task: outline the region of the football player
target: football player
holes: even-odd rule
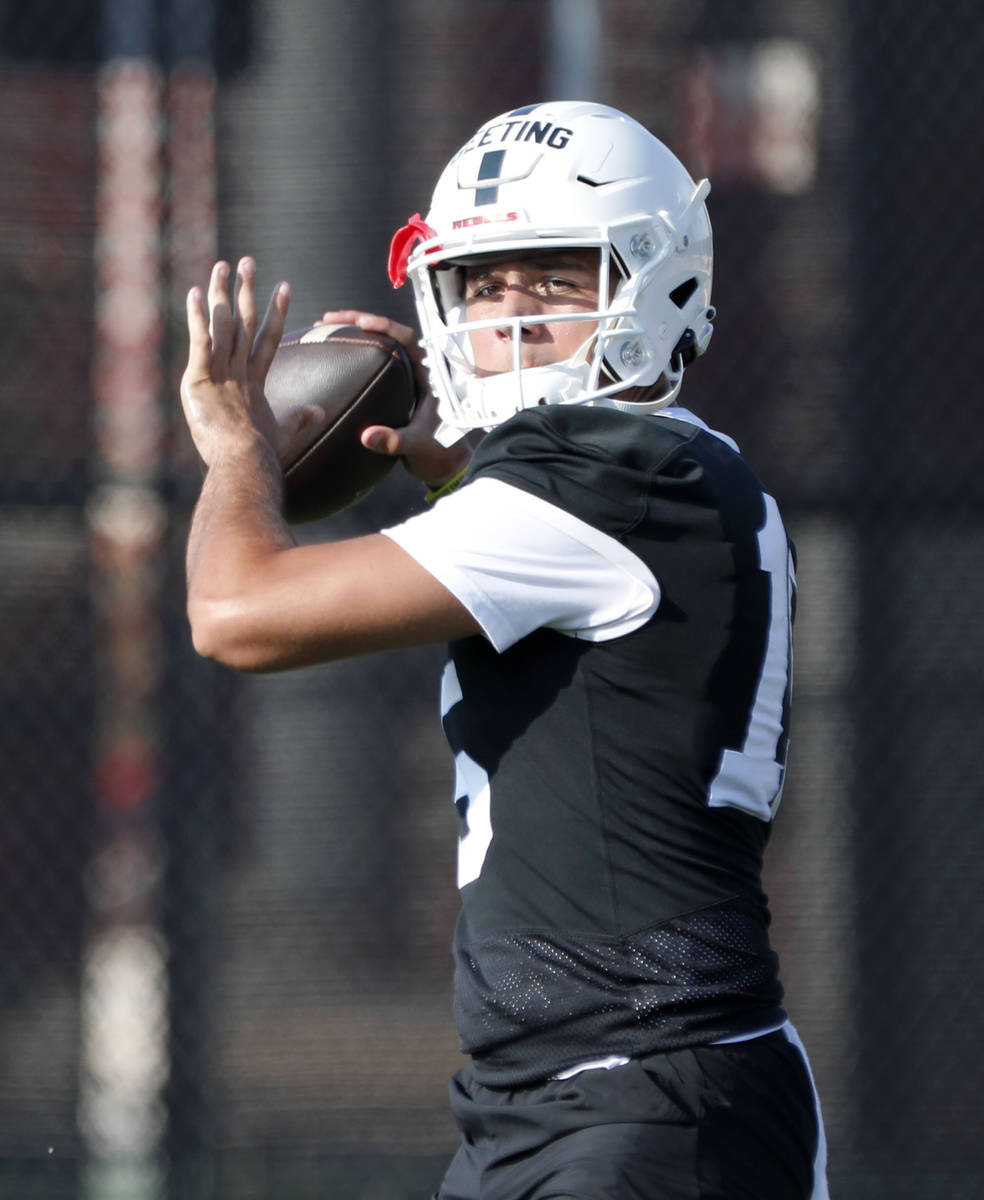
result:
[[[279,284],[258,335],[251,259],[240,263],[235,297],[225,263],[214,268],[207,298],[189,295],[190,357],[181,389],[189,426],[208,468],[188,543],[188,609],[199,652],[245,670],[276,669],[435,640],[451,643],[441,689],[443,724],[455,758],[461,910],[455,933],[455,1014],[467,1061],[450,1088],[463,1141],[439,1190],[440,1200],[580,1198],[816,1200],[826,1196],[824,1131],[806,1055],[785,1013],[761,879],[762,856],[783,787],[790,688],[794,562],[779,510],[731,441],[679,405],[682,377],[712,337],[712,244],[705,182],[695,182],[670,150],[626,114],[594,103],[562,102],[514,110],[485,124],[442,172],[426,216],[414,215],[390,247],[391,279],[412,281],[436,418],[426,404],[405,430],[371,427],[362,437],[377,452],[401,455],[435,501],[425,513],[371,536],[298,548],[280,516],[280,471],[261,385],[284,324],[289,290]],[[323,317],[388,332],[417,352],[412,331],[371,313],[335,312]]]

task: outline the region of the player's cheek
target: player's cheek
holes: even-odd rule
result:
[[[494,329],[473,330],[469,335],[474,362],[477,373],[494,373],[503,369],[502,358],[502,339],[496,339]]]
[[[560,358],[565,359],[572,356],[581,346],[584,342],[593,336],[597,328],[595,322],[569,322],[557,324],[551,327],[554,334],[554,339]]]

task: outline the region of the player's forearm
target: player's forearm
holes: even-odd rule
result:
[[[238,445],[208,469],[192,521],[186,556],[188,616],[196,649],[205,656],[229,662],[230,647],[243,636],[241,614],[255,604],[255,593],[262,585],[269,559],[295,545],[281,513],[283,476],[273,450],[260,436]]]

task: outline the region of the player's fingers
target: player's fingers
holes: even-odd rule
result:
[[[366,447],[383,454],[404,456],[429,455],[434,447],[434,433],[439,423],[435,401],[431,393],[425,392],[420,398],[407,425],[397,428],[379,425],[367,427],[360,437]]]
[[[354,325],[367,331],[381,334],[399,342],[405,349],[412,365],[418,396],[422,397],[428,392],[429,382],[427,370],[423,363],[423,354],[415,330],[411,327],[377,314],[366,313],[360,310],[335,310],[325,312],[316,324],[341,325]]]
[[[189,290],[186,300],[186,315],[189,338],[189,352],[187,373],[194,378],[208,378],[211,367],[211,341],[202,290],[196,286]]]
[[[211,355],[211,374],[213,379],[219,383],[228,379],[229,363],[233,342],[233,317],[228,285],[230,272],[229,263],[219,261],[213,267],[208,286],[208,306],[210,315]]]
[[[316,324],[330,324],[353,325],[371,332],[379,333],[398,341],[408,349],[416,349],[417,345],[415,332],[411,327],[395,321],[387,317],[358,310],[337,310],[325,312]]]
[[[290,302],[290,285],[282,280],[273,290],[263,321],[255,340],[250,358],[251,376],[262,383],[265,378],[283,335],[286,318]]]
[[[430,452],[435,443],[433,435],[438,423],[435,413],[425,404],[419,404],[415,410],[408,424],[397,428],[380,425],[369,426],[362,432],[361,441],[369,448],[385,454],[411,456]]]
[[[255,294],[255,261],[249,257],[243,257],[237,265],[233,344],[231,367],[236,377],[243,377],[252,351],[258,321]]]
[[[384,426],[371,426],[363,430],[360,436],[360,440],[365,447],[376,453],[389,456],[398,456],[405,453],[404,439],[399,430]]]
[[[363,446],[379,454],[401,457],[408,473],[432,487],[442,484],[456,475],[467,465],[471,452],[467,444],[462,442],[453,447],[443,447],[428,433],[412,424],[397,430],[386,426],[369,426],[362,432],[361,439]]]

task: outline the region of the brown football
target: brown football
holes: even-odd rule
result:
[[[297,523],[330,516],[359,502],[378,486],[397,460],[368,450],[359,442],[362,431],[374,423],[397,427],[407,424],[414,410],[416,392],[412,366],[404,347],[391,338],[351,326],[317,325],[284,335],[267,375],[266,397],[278,421],[283,421],[294,408],[312,405],[324,410],[325,417],[303,426],[292,460],[284,464],[284,512],[288,522]]]

